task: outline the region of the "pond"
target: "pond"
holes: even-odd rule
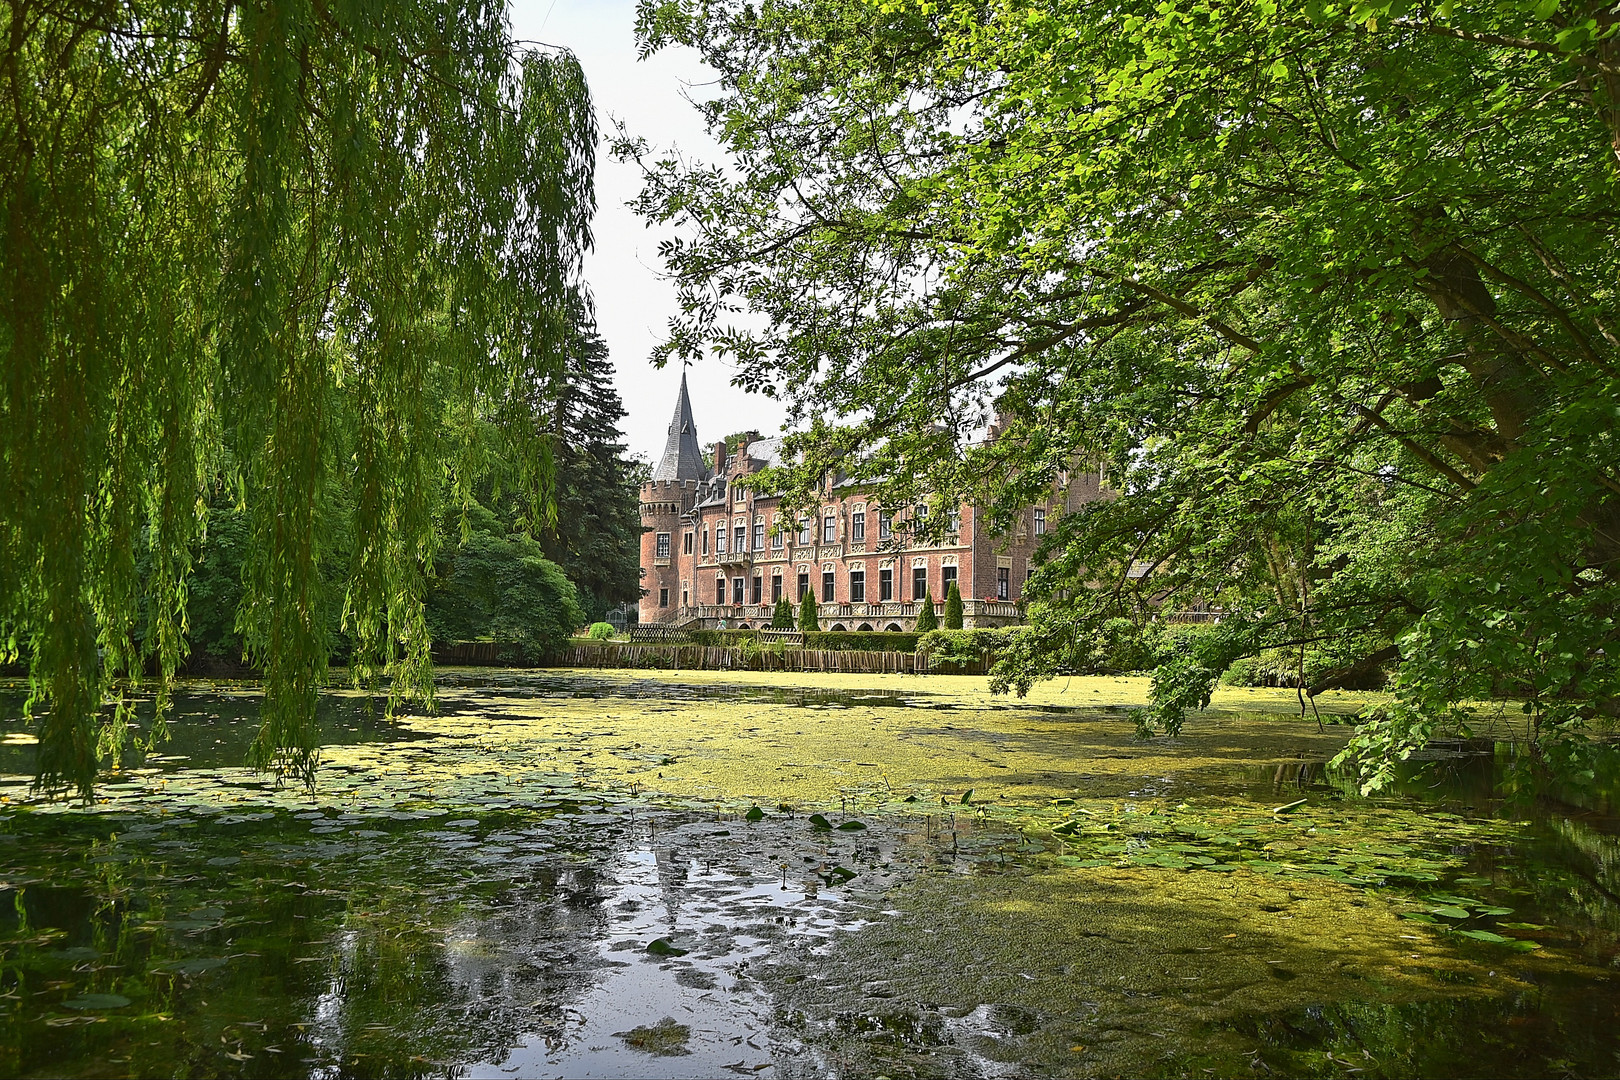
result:
[[[1073,679],[1042,686],[1025,702],[988,696],[982,677],[442,671],[440,712],[388,722],[348,692],[329,695],[319,788],[284,790],[240,767],[256,705],[251,687],[194,683],[177,697],[170,741],[126,757],[90,806],[39,803],[26,788],[32,757],[15,684],[0,693],[0,1073],[21,1076],[703,1076],[824,1077],[1614,1075],[1620,1072],[1620,831],[1602,790],[1571,803],[1511,798],[1515,765],[1508,718],[1485,719],[1470,741],[1433,747],[1387,798],[1360,799],[1327,767],[1364,696],[1331,694],[1320,725],[1287,692],[1227,690],[1176,739],[1137,740],[1125,710],[1144,699],[1145,679]]]

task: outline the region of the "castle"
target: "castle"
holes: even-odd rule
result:
[[[789,518],[777,497],[758,495],[736,483],[739,478],[780,463],[781,440],[744,437],[728,456],[725,443],[717,443],[707,459],[698,440],[684,372],[664,453],[649,482],[641,487],[641,624],[744,629],[769,627],[776,602],[785,596],[797,605],[804,593],[813,590],[823,631],[912,631],[924,596],[933,597],[939,615],[953,581],[964,599],[964,627],[1000,626],[1020,621],[1023,584],[1032,572],[1031,558],[1049,524],[1062,512],[1102,496],[1097,474],[1076,474],[1043,506],[1028,507],[1010,534],[990,534],[971,503],[958,507],[942,543],[920,543],[861,488],[829,482],[818,510],[807,518]],[[926,506],[899,513],[898,518],[926,512]]]

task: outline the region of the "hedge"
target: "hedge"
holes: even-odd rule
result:
[[[804,633],[806,648],[841,651],[877,651],[914,652],[920,636],[913,633],[874,632],[849,632],[816,631]],[[746,642],[761,641],[759,631],[751,630],[693,630],[690,635],[694,644],[721,647],[737,647]]]

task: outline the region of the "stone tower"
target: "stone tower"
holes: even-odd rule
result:
[[[669,427],[665,451],[649,482],[641,486],[640,511],[643,530],[641,558],[643,592],[638,609],[641,624],[673,623],[681,604],[681,567],[692,558],[682,559],[683,515],[692,509],[711,473],[700,450],[683,370],[673,418]]]

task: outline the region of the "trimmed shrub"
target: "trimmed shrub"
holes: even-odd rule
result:
[[[963,605],[961,596],[957,583],[952,581],[949,588],[945,604],[943,628],[949,630],[960,630],[963,626]]]
[[[798,628],[807,633],[818,632],[819,626],[817,604],[812,590],[806,590],[801,602],[798,618]]]
[[[591,625],[587,632],[587,637],[592,640],[604,641],[613,639],[616,633],[614,627],[606,622],[596,622]]]
[[[795,623],[795,615],[792,602],[784,596],[776,603],[770,628],[790,630],[794,629]]]
[[[805,648],[812,649],[847,651],[867,651],[910,652],[915,651],[919,638],[916,633],[859,631],[825,632],[805,632]]]
[[[938,620],[934,610],[934,602],[930,591],[926,591],[919,612],[916,623],[916,633],[921,634],[938,629]]]

